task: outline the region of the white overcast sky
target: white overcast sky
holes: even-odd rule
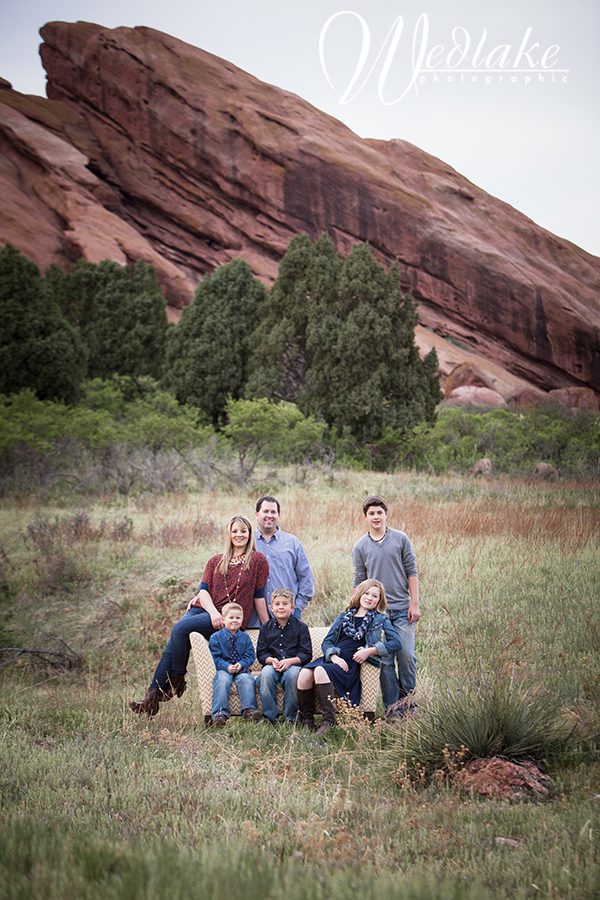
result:
[[[38,55],[39,29],[46,21],[92,21],[109,27],[146,25],[168,33],[233,62],[256,77],[293,92],[342,121],[362,137],[405,139],[444,160],[473,182],[522,211],[540,225],[600,256],[600,161],[598,78],[600,67],[600,3],[596,0],[480,0],[474,2],[443,0],[297,0],[54,0],[0,0],[0,74],[22,92],[45,95],[45,79]],[[362,78],[364,86],[349,103],[339,102],[357,67],[364,32],[371,38]],[[409,85],[414,70],[412,59],[424,48],[432,53],[430,68],[455,70],[449,73],[422,72],[423,81],[395,103]],[[378,89],[385,52],[372,65],[399,15],[403,26],[395,31],[398,41],[386,75]],[[528,33],[518,68],[548,68],[543,74],[512,73],[519,48]],[[319,38],[325,21],[341,11],[328,30],[320,57]],[[470,46],[460,63],[454,45],[453,33],[463,47],[469,40]],[[490,74],[485,82],[486,64],[506,72]],[[477,70],[461,74],[456,68]],[[511,50],[493,49],[507,44]],[[332,87],[323,70],[324,61]]]

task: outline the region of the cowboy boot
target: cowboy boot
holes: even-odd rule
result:
[[[185,679],[185,675],[168,675],[168,688],[164,691],[165,697],[160,699],[169,700],[173,696],[181,697],[185,691],[187,687]]]
[[[314,719],[315,710],[314,695],[314,691],[312,687],[311,689],[298,690],[299,720],[300,725],[307,728],[312,731],[316,731],[316,725]]]
[[[317,737],[323,736],[335,725],[336,719],[335,708],[333,703],[334,689],[331,683],[317,684],[315,686],[317,694],[319,705],[323,714],[322,723],[315,733]]]
[[[147,691],[143,699],[139,701],[129,701],[129,708],[138,715],[145,714],[150,718],[154,717],[158,712],[161,692],[159,688],[155,687],[150,687]]]

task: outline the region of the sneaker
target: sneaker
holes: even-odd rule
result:
[[[227,723],[227,717],[218,715],[214,717],[210,721],[211,726],[218,727],[224,727]]]
[[[263,715],[258,709],[254,708],[246,708],[242,714],[245,719],[250,721],[257,722],[262,721]]]

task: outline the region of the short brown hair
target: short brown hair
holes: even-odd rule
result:
[[[385,612],[387,608],[387,601],[385,593],[385,589],[382,583],[376,579],[366,579],[356,586],[353,592],[348,609],[358,609],[360,604],[360,599],[364,593],[372,587],[378,587],[380,594],[379,602],[376,608],[378,612]]]
[[[269,495],[265,495],[257,500],[255,508],[257,513],[261,510],[262,504],[266,502],[270,503],[274,503],[277,507],[278,515],[281,512],[280,503],[276,497]]]
[[[370,507],[374,506],[378,506],[382,508],[387,514],[388,510],[387,504],[384,499],[377,495],[371,495],[364,500],[362,506],[363,514],[365,515]]]
[[[244,613],[243,607],[238,603],[234,601],[230,601],[223,606],[220,612],[223,617],[232,610],[236,609]]]
[[[271,605],[276,597],[281,597],[289,600],[293,608],[295,604],[295,599],[293,591],[290,588],[280,587],[273,590],[270,596]]]

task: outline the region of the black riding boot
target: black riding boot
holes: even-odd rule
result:
[[[314,719],[315,710],[314,691],[312,687],[310,689],[302,690],[298,690],[299,716],[299,724],[307,728],[312,731],[316,731],[316,725]]]

